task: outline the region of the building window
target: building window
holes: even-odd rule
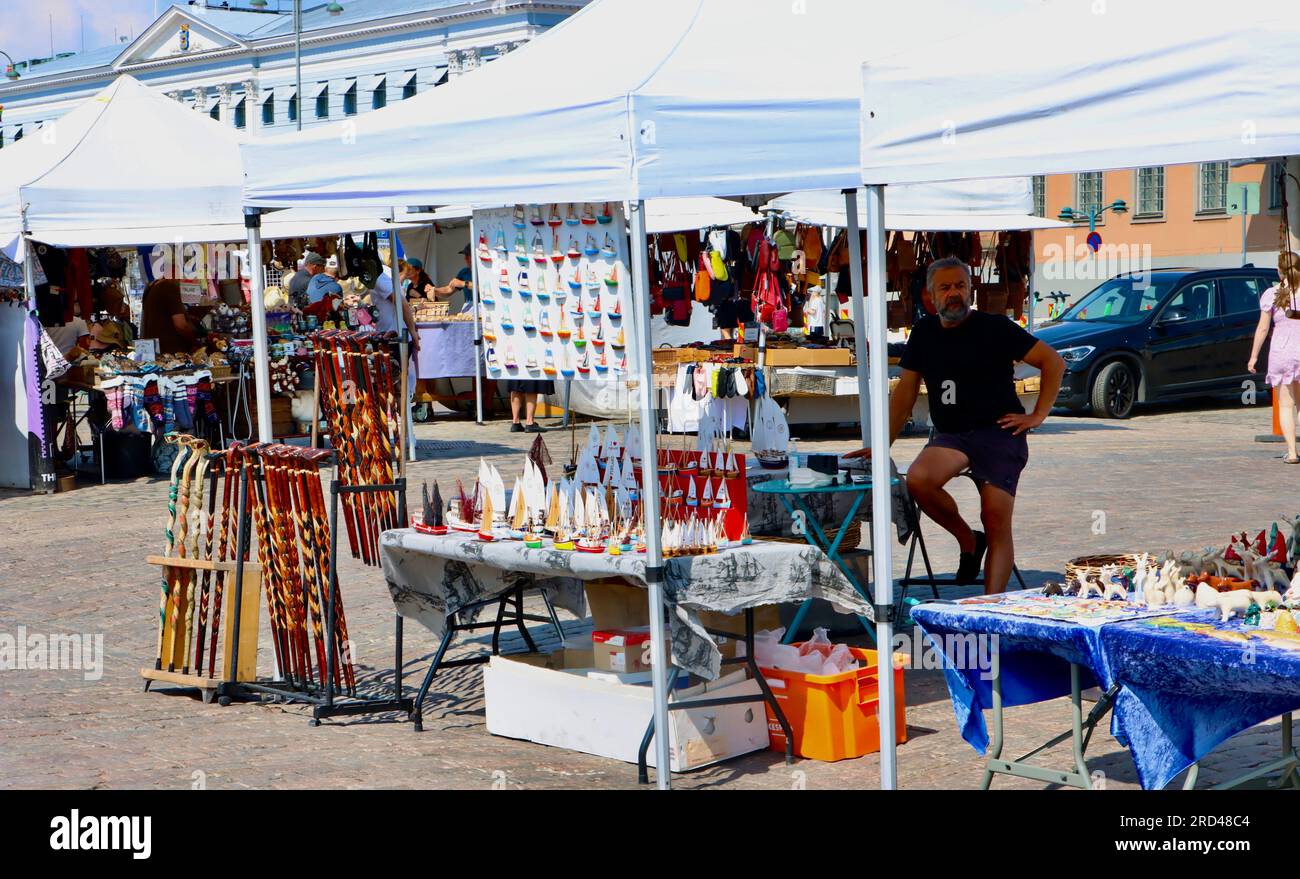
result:
[[[19,125],[14,136],[14,141],[16,142],[22,139],[24,135],[24,129]]]
[[[1280,211],[1283,200],[1283,183],[1285,172],[1285,163],[1281,161],[1269,162],[1266,169],[1264,185],[1269,191],[1268,210],[1273,211]]]
[[[1147,218],[1164,217],[1164,167],[1159,167],[1137,169],[1136,175],[1136,202],[1134,210],[1134,218]]]
[[[1197,190],[1198,194],[1197,207],[1197,214],[1226,214],[1227,201],[1228,162],[1209,162],[1199,165],[1197,178],[1198,182]]]
[[[299,100],[296,93],[290,97],[287,105],[288,121],[293,122],[297,122],[298,118],[298,104]]]
[[[238,129],[242,129],[246,127],[247,122],[246,105],[246,99],[239,99],[234,108],[234,127]]]
[[[315,118],[320,119],[325,119],[329,118],[329,90],[327,85],[320,91],[315,100]]]
[[[214,103],[208,114],[212,120],[220,120],[220,102]]]
[[[1032,176],[1033,215],[1046,218],[1045,177],[1041,175]]]
[[[348,87],[344,94],[343,101],[343,112],[345,116],[352,116],[357,114],[357,88],[355,82]]]
[[[386,106],[387,98],[387,89],[385,81],[381,81],[373,91],[371,103],[373,109],[378,110]]]
[[[402,94],[402,99],[405,100],[415,97],[417,93],[417,86],[416,73],[413,71],[408,71],[409,78],[403,87]]]
[[[275,123],[275,104],[274,97],[270,96],[262,103],[261,112],[261,120],[263,126],[273,126]]]
[[[1085,219],[1094,212],[1099,211],[1103,201],[1103,172],[1084,172],[1076,175],[1076,192],[1075,207],[1076,213],[1082,214]]]

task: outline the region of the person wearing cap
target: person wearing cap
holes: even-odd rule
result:
[[[125,331],[120,321],[110,319],[95,324],[91,331],[89,341],[86,346],[87,351],[97,354],[112,353],[126,350],[128,342]]]
[[[322,301],[327,296],[342,297],[343,289],[337,280],[338,272],[338,261],[337,256],[332,256],[327,260],[322,260],[323,268],[312,276],[306,290],[308,302],[313,305]],[[315,258],[320,259],[319,255],[314,254]]]
[[[429,298],[434,298],[433,293],[435,286],[429,275],[425,272],[422,260],[413,257],[408,259],[399,260],[399,271],[404,293],[409,297],[423,296]]]
[[[446,285],[432,288],[432,296],[436,299],[443,299],[448,298],[457,292],[465,292],[465,299],[462,309],[462,313],[473,310],[473,274],[471,264],[471,247],[468,243],[460,252],[464,259],[465,264]]]
[[[299,269],[291,278],[288,287],[291,302],[301,308],[309,303],[308,288],[313,277],[323,272],[326,264],[326,259],[317,253],[308,251],[299,263]]]

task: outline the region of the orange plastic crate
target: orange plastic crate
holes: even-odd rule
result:
[[[798,756],[829,762],[859,757],[880,750],[878,672],[877,651],[850,648],[863,667],[834,675],[816,675],[763,668],[761,672],[769,684],[790,726],[794,738],[793,749]],[[896,665],[894,669],[896,742],[900,744],[907,741],[903,667],[907,660],[906,654],[895,654]],[[785,752],[785,736],[771,709],[767,707],[771,750]]]

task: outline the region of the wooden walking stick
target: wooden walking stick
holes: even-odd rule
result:
[[[183,446],[178,449],[172,465],[168,499],[168,517],[165,527],[166,543],[164,549],[164,556],[171,556],[175,541],[175,526],[181,469],[185,464],[191,451],[188,447]],[[168,569],[164,567],[162,571],[159,610],[159,619],[156,668],[162,668],[166,622],[169,603],[170,583]],[[172,434],[164,438],[167,443],[175,445],[177,440]]]
[[[303,547],[303,564],[307,586],[319,678],[323,683],[327,669],[322,611],[322,578],[320,573],[315,524],[308,497],[308,472],[304,451],[295,450],[289,460],[289,484],[296,521]]]
[[[210,447],[206,441],[191,438],[189,442],[196,455],[195,480],[192,494],[198,498],[197,511],[198,527],[194,529],[192,541],[193,545],[188,552],[190,558],[199,558],[199,542],[208,523],[203,516],[207,474],[209,466],[208,454]],[[183,673],[189,673],[189,657],[193,632],[194,600],[197,572],[191,570],[185,574],[186,586],[186,595],[184,621],[183,658]],[[181,546],[183,558],[187,553],[186,547]]]
[[[181,473],[181,479],[177,494],[178,500],[176,510],[173,551],[175,555],[182,558],[186,556],[186,545],[189,520],[188,515],[194,473],[203,452],[191,441],[187,442],[183,439],[176,440],[185,446],[189,453]],[[181,620],[181,603],[186,594],[186,588],[192,572],[184,568],[172,568],[172,583],[167,601],[166,617],[171,623],[171,647],[175,647],[177,639],[185,636],[180,630]],[[168,658],[168,671],[175,671],[175,649],[167,650]],[[182,666],[187,654],[181,653]]]
[[[288,469],[294,449],[280,445],[273,447],[268,458],[272,481],[273,513],[278,539],[277,553],[283,557],[288,575],[285,582],[286,602],[291,612],[293,640],[302,680],[307,684],[314,680],[307,635],[306,606],[307,587],[298,551],[298,533],[289,483]]]
[[[242,550],[237,547],[233,553],[228,553],[232,500],[232,488],[238,481],[240,474],[238,447],[242,444],[236,441],[225,453],[225,459],[220,530],[218,539],[217,560],[224,562]],[[225,571],[220,569],[217,573],[213,597],[212,623],[209,650],[209,677],[215,677],[216,650],[220,623],[225,577]]]
[[[212,572],[206,569],[202,573],[200,591],[200,604],[198,618],[198,628],[195,641],[194,668],[196,673],[202,672],[210,589],[212,584]],[[219,491],[218,484],[224,477],[220,469],[212,476],[209,492],[204,533],[205,540],[202,558],[213,562],[214,542],[218,513],[216,506]]]
[[[256,478],[260,471],[260,442],[243,447],[243,466],[247,469],[250,482],[249,500],[257,536],[258,558],[263,574],[272,638],[277,666],[283,674],[288,670],[288,653],[286,646],[284,627],[284,615],[280,600],[280,591],[276,583],[280,578],[278,565],[273,562],[271,552],[272,540],[271,536],[272,530],[265,504],[265,480]]]
[[[334,638],[335,653],[337,658],[336,667],[346,683],[348,692],[355,692],[355,675],[351,660],[350,652],[347,648],[348,636],[346,621],[337,574],[330,580],[329,573],[328,551],[331,543],[328,508],[325,503],[319,475],[307,480],[317,527],[317,547],[325,554],[323,568],[326,580],[326,587],[333,592],[335,613]]]

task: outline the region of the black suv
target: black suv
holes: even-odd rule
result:
[[[1068,363],[1057,406],[1077,410],[1091,406],[1094,415],[1116,418],[1128,418],[1136,403],[1224,393],[1241,393],[1244,381],[1253,380],[1262,392],[1265,373],[1250,374],[1246,370],[1263,292],[1278,281],[1277,271],[1249,266],[1238,269],[1165,269],[1121,275],[1102,283],[1055,320],[1035,328],[1035,335],[1056,349]],[[1258,363],[1267,363],[1267,346]]]

